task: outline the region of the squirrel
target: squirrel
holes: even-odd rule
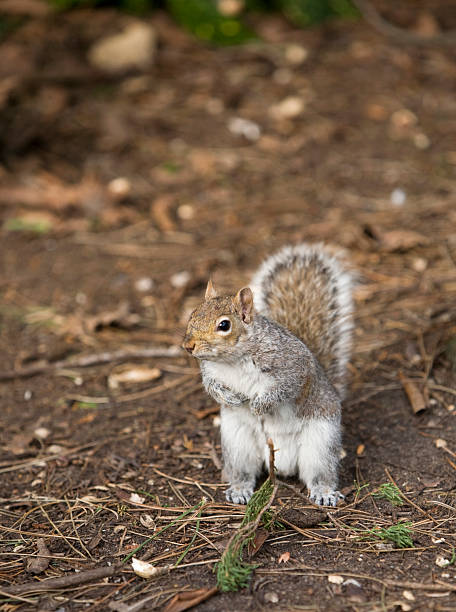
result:
[[[254,276],[250,287],[241,288],[236,295],[219,296],[209,279],[204,301],[191,313],[182,347],[199,360],[203,384],[206,390],[221,406],[221,435],[224,475],[229,482],[226,500],[238,504],[246,504],[253,494],[256,480],[269,460],[268,438],[272,439],[276,447],[275,466],[278,473],[285,476],[297,475],[308,488],[311,502],[320,505],[336,506],[343,495],[337,490],[338,466],[341,449],[341,401],[344,397],[347,365],[350,354],[353,323],[352,318],[352,274],[319,243],[285,247],[265,260]]]

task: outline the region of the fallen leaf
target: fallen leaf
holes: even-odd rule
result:
[[[120,385],[124,385],[147,382],[160,378],[162,372],[157,368],[151,368],[144,366],[122,366],[121,370],[111,372],[108,378],[108,386],[112,389],[117,389]]]
[[[290,552],[287,551],[287,552],[282,553],[278,559],[278,564],[282,563],[286,563],[289,561],[290,557]]]
[[[447,559],[441,556],[438,556],[435,561],[435,564],[440,567],[443,568],[448,566],[449,564],[450,566],[450,561]]]
[[[248,551],[249,557],[252,557],[256,555],[268,537],[269,533],[266,529],[258,529],[255,534],[253,541],[249,542]]]
[[[168,195],[164,195],[157,198],[153,203],[151,207],[151,214],[158,228],[163,232],[171,232],[176,230],[177,228],[176,224],[172,215],[172,211],[175,204],[174,196]]]
[[[47,438],[50,434],[50,430],[44,427],[39,427],[34,430],[34,434],[38,439],[43,440]]]
[[[339,585],[343,584],[344,580],[344,579],[342,576],[338,575],[328,575],[328,582]]]
[[[114,326],[129,329],[138,323],[139,319],[138,315],[131,313],[128,302],[122,301],[116,309],[111,311],[105,311],[84,319],[84,325],[87,331],[92,332],[99,331],[106,327]]]
[[[76,421],[77,424],[80,425],[93,422],[94,421],[96,417],[96,413],[89,413]]]
[[[421,479],[422,484],[426,487],[430,488],[434,488],[438,486],[441,482],[441,480],[439,479],[434,479],[423,477]]]
[[[432,13],[424,11],[418,14],[413,30],[418,34],[424,37],[432,37],[437,35],[442,31],[437,20]]]
[[[170,566],[156,567],[149,563],[148,563],[134,557],[132,559],[132,568],[135,573],[139,576],[146,579],[161,575],[169,570]]]
[[[34,574],[39,574],[46,570],[49,565],[50,561],[51,554],[47,547],[44,539],[40,537],[37,541],[37,547],[38,553],[36,557],[31,558],[27,561],[26,570]]]
[[[394,230],[387,232],[380,235],[380,241],[383,249],[388,252],[408,250],[415,247],[427,244],[429,240],[426,236],[410,230]]]
[[[184,434],[184,438],[183,443],[184,446],[187,450],[192,451],[193,449],[193,442],[192,440],[188,438],[186,434]]]
[[[218,590],[217,586],[210,589],[203,588],[191,591],[188,591],[176,594],[170,601],[163,611],[164,612],[181,612],[197,605],[213,596]]]
[[[56,177],[48,173],[44,172],[33,177],[27,185],[5,185],[0,188],[0,201],[10,204],[19,204],[26,207],[43,207],[60,210],[72,207],[83,208],[92,214],[100,212],[109,202],[109,196],[106,187],[90,176],[85,176],[78,185],[66,184]]]
[[[356,452],[357,456],[361,456],[364,453],[365,449],[365,445],[363,444],[359,444],[356,450]]]
[[[142,514],[144,515],[140,515],[140,522],[144,527],[153,531],[155,531],[156,527],[156,524],[153,518],[150,514]]]
[[[129,500],[130,502],[138,504],[144,504],[145,498],[135,493],[131,493]]]
[[[51,444],[47,449],[47,451],[51,454],[60,454],[63,450],[64,452],[64,447],[60,445],[56,444]]]
[[[21,455],[26,453],[30,451],[29,446],[34,436],[31,434],[19,433],[12,436],[9,442],[3,446],[5,450],[14,454],[15,455]]]
[[[24,15],[34,17],[43,17],[49,15],[51,12],[51,6],[40,0],[0,0],[0,12],[12,15]]]
[[[264,602],[267,603],[272,603],[274,604],[279,602],[279,597],[277,593],[273,591],[268,591],[264,593]]]
[[[155,52],[156,42],[156,34],[154,29],[151,25],[141,21],[137,20],[129,24],[122,32],[104,37],[94,43],[90,49],[88,54],[88,58],[91,64],[96,68],[109,73],[120,73],[132,69],[145,69],[149,67],[153,61]]]
[[[399,372],[399,377],[402,385],[406,393],[412,408],[414,414],[418,414],[422,412],[426,409],[426,403],[424,397],[419,389],[416,384],[406,378],[402,372]]]
[[[101,530],[94,536],[90,540],[87,545],[88,550],[93,550],[98,546],[102,539],[102,535]]]
[[[304,100],[297,96],[289,96],[277,104],[271,106],[269,110],[269,114],[274,118],[279,120],[288,119],[292,119],[297,117],[302,114],[305,108]]]

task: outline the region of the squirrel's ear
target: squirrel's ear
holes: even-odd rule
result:
[[[235,297],[235,302],[239,312],[243,321],[248,324],[252,322],[253,318],[253,293],[249,287],[245,287],[240,290]]]
[[[205,295],[205,300],[208,300],[217,297],[217,293],[212,283],[212,279],[209,279],[206,290]]]

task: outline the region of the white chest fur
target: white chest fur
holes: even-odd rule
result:
[[[250,359],[234,365],[217,362],[206,361],[204,366],[207,373],[222,384],[239,393],[247,395],[250,399],[269,390],[274,382],[271,376],[262,372]]]

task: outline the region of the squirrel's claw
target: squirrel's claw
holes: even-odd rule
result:
[[[225,492],[226,500],[235,504],[247,504],[253,494],[254,490],[254,485],[249,482],[245,482],[230,486]]]
[[[336,507],[339,500],[343,500],[345,498],[343,494],[338,491],[332,491],[329,487],[322,485],[318,485],[311,488],[310,491],[310,501],[317,505],[328,506]]]

